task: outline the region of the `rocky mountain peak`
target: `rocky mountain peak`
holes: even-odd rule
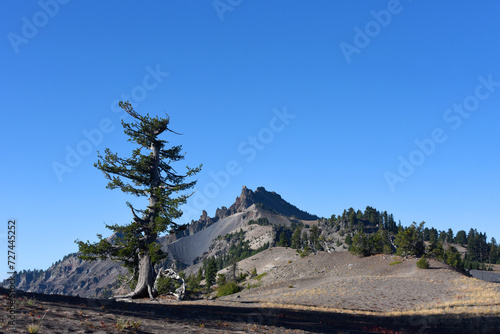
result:
[[[284,200],[280,195],[273,191],[273,192],[268,191],[263,187],[259,187],[254,191],[243,185],[241,194],[236,199],[234,204],[227,210],[226,214],[232,214],[245,211],[246,209],[255,204],[263,209],[289,217],[293,216],[298,219],[307,220],[316,220],[318,217],[301,210]]]
[[[243,186],[241,194],[237,197],[235,201],[230,207],[228,211],[231,214],[244,211],[252,205],[255,204],[254,201],[254,192],[246,187],[247,186]]]
[[[50,294],[57,294],[78,295],[90,297],[101,296],[106,296],[118,285],[117,276],[127,274],[126,269],[109,260],[105,261],[86,262],[77,258],[77,254],[70,254],[46,270],[20,273],[16,277],[18,283],[16,287],[20,290]],[[262,210],[268,211],[267,216],[274,216],[277,221],[286,221],[288,216],[303,220],[315,220],[319,218],[301,210],[286,201],[277,193],[268,191],[263,187],[259,187],[254,191],[243,185],[241,193],[229,208],[223,206],[217,210],[212,219],[204,209],[198,220],[192,222],[183,230],[159,238],[160,243],[166,247],[172,244],[174,248],[169,249],[167,253],[175,254],[174,247],[180,247],[178,253],[188,259],[186,252],[192,252],[197,256],[202,255],[196,248],[200,248],[203,240],[210,243],[217,234],[223,232],[210,227],[226,218],[240,212],[244,212],[253,205]],[[225,233],[229,233],[244,222],[246,215],[239,215],[239,218],[229,219],[223,224]],[[118,233],[114,233],[106,239],[113,243],[122,236]],[[2,285],[9,284],[5,280]],[[184,238],[184,243],[178,241]],[[198,237],[193,236],[199,233]]]
[[[215,217],[209,217],[207,212],[204,209],[199,219],[190,223],[187,229],[178,233],[175,237],[176,239],[196,233],[211,225],[219,220],[239,212],[243,212],[253,205],[255,205],[267,211],[289,217],[293,216],[298,219],[305,220],[317,220],[318,217],[301,210],[284,200],[280,195],[273,191],[267,191],[263,186],[259,187],[254,191],[243,185],[240,195],[236,197],[235,201],[228,209],[225,205],[216,209]]]

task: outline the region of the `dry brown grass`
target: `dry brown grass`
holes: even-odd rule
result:
[[[283,300],[295,300],[301,297],[306,296],[312,297],[317,296],[321,296],[327,293],[333,293],[339,296],[348,294],[352,295],[356,288],[342,289],[342,287],[332,290],[326,290],[317,288],[300,290],[292,293],[284,294],[282,299],[278,302],[261,303],[260,306],[268,308],[287,308],[295,310],[302,310],[332,312],[345,314],[364,315],[379,315],[395,317],[404,316],[413,316],[446,315],[455,316],[459,315],[478,316],[500,315],[500,296],[499,287],[493,283],[485,282],[474,278],[462,277],[448,283],[456,289],[456,293],[450,297],[448,301],[441,302],[439,301],[420,305],[414,309],[393,311],[381,311],[359,310],[323,306],[299,305],[283,302]],[[430,278],[429,283],[442,284]],[[387,278],[379,278],[384,281]],[[378,279],[376,276],[371,279]]]
[[[413,311],[408,311],[409,316],[417,314],[421,315],[452,314],[492,315],[500,315],[500,296],[499,287],[493,283],[485,282],[474,278],[462,277],[449,283],[457,288],[456,292],[454,296],[448,301],[440,303],[432,303],[424,305]],[[391,312],[399,316],[402,312]]]
[[[374,315],[391,317],[410,316],[440,316],[445,318],[458,316],[471,317],[478,315],[483,316],[500,316],[500,285],[464,276],[452,270],[444,264],[431,260],[431,270],[421,270],[416,268],[416,260],[396,258],[402,262],[397,265],[390,265],[395,259],[388,256],[376,256],[368,258],[354,258],[350,254],[320,254],[302,259],[297,259],[291,264],[286,261],[275,262],[276,269],[269,271],[261,287],[252,291],[241,293],[241,298],[233,301],[250,301],[269,308],[277,307],[298,310],[311,310],[369,316]],[[287,250],[273,249],[272,257],[286,259]],[[291,284],[294,289],[286,289]]]

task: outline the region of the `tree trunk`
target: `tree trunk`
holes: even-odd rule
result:
[[[149,254],[147,252],[147,247],[139,251],[144,253],[139,255],[138,280],[135,290],[128,295],[115,297],[116,298],[140,298],[147,297],[149,294],[150,299],[155,299],[157,292],[154,287],[155,279],[155,274]],[[154,222],[158,215],[157,205],[158,201],[156,191],[161,183],[160,176],[160,172],[158,167],[159,163],[159,155],[161,147],[159,142],[153,141],[150,148],[154,159],[150,162],[151,180],[152,178],[148,208],[149,212],[146,221],[148,227],[152,226],[156,226]],[[157,235],[152,233],[149,227],[144,233],[146,238],[145,243],[146,246],[157,240]]]
[[[138,281],[135,290],[129,294],[126,295],[113,297],[114,298],[129,298],[133,299],[138,298],[150,297],[150,299],[155,299],[156,295],[156,291],[154,288],[154,283],[155,279],[154,270],[150,259],[149,254],[146,253],[139,256]]]

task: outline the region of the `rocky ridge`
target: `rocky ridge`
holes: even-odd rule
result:
[[[216,240],[218,236],[224,235],[245,227],[250,220],[265,217],[274,225],[290,225],[290,218],[314,220],[318,218],[301,210],[286,201],[277,193],[268,191],[261,186],[254,191],[244,186],[241,193],[229,208],[223,206],[216,210],[215,217],[209,217],[207,212],[203,211],[199,219],[188,224],[184,230],[158,238],[162,247],[169,255],[168,260],[165,266],[184,267],[192,265],[203,257],[221,254],[226,251],[227,245],[222,245]],[[17,289],[23,291],[50,294],[59,294],[85,297],[108,296],[119,286],[119,276],[128,274],[127,270],[118,264],[111,261],[100,261],[90,262],[79,260],[75,252],[66,256],[46,270],[37,272],[27,272],[16,275]],[[255,249],[264,242],[269,241],[272,235],[271,227],[262,230],[263,237],[257,241],[258,236],[251,238]],[[5,281],[0,285],[7,286]],[[110,239],[116,237],[112,235]]]

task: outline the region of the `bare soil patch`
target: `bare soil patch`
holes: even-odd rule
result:
[[[241,269],[246,271],[254,265],[259,273],[267,273],[258,283],[255,279],[245,283],[251,288],[240,292],[238,300],[242,301],[288,305],[295,305],[336,309],[378,312],[412,312],[443,307],[475,306],[474,311],[486,312],[490,314],[500,311],[500,285],[467,277],[439,262],[430,260],[431,269],[423,270],[416,267],[416,259],[406,259],[389,255],[380,255],[364,258],[359,258],[346,252],[334,253],[322,252],[302,258],[292,249],[273,248],[240,262]],[[222,299],[235,300],[236,296],[229,296]],[[481,310],[476,308],[484,305]]]
[[[360,314],[280,307],[270,307],[258,304],[217,301],[195,301],[181,302],[170,300],[151,301],[143,299],[133,303],[89,299],[56,295],[45,295],[20,292],[17,298],[19,302],[16,314],[16,328],[6,327],[2,324],[0,333],[26,333],[29,325],[39,325],[38,333],[432,333],[439,329],[441,333],[471,332],[494,333],[500,324],[498,317],[490,316],[477,317],[473,316],[460,317],[443,315],[427,316],[418,315],[412,316],[392,316],[380,314]],[[3,311],[8,301],[6,295],[1,295],[0,300]]]
[[[416,260],[380,255],[367,258],[359,258],[348,253],[323,253],[301,257],[293,249],[273,248],[240,262],[239,267],[241,271],[251,271],[254,266],[261,277],[247,280],[240,285],[246,289],[237,294],[211,300],[178,301],[170,298],[161,298],[157,301],[137,300],[132,303],[54,295],[47,295],[19,292],[16,301],[16,328],[9,328],[10,333],[25,333],[30,325],[40,325],[39,333],[366,333],[433,333],[437,331],[444,333],[467,332],[496,333],[500,327],[500,284],[484,282],[458,273],[439,262],[430,261],[431,269],[427,270],[416,269]],[[8,301],[7,290],[0,291],[1,315],[0,333],[7,332],[6,321]]]

